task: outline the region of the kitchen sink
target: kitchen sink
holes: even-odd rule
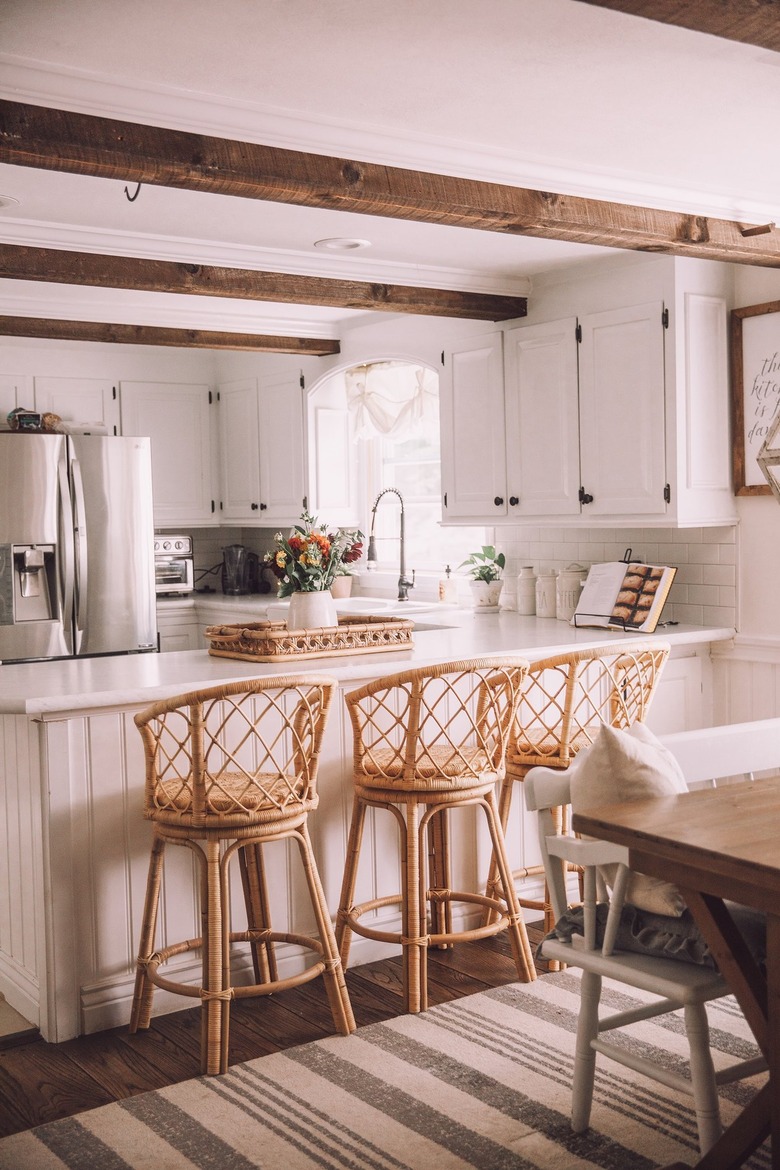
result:
[[[336,600],[336,607],[338,612],[344,614],[371,614],[413,618],[414,614],[430,612],[441,608],[440,603],[416,601],[411,600],[403,602],[391,598],[365,597],[361,596]]]

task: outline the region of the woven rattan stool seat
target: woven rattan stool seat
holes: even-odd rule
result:
[[[201,1000],[201,1069],[208,1074],[225,1072],[228,1064],[229,1005],[232,998],[267,995],[323,976],[336,1030],[347,1035],[355,1026],[332,926],[308,832],[307,816],[318,804],[316,784],[319,751],[336,680],[316,675],[297,675],[229,684],[183,695],[153,705],[134,717],[144,743],[146,762],[145,816],[153,822],[154,836],[144,910],[130,1031],[149,1027],[155,986]],[[202,935],[155,947],[165,844],[186,845],[197,859],[200,875]],[[284,840],[296,842],[314,914],[318,936],[272,930],[269,893],[264,876],[263,845]],[[167,977],[159,971],[172,957],[196,950],[202,953],[203,975],[199,987]],[[279,979],[273,944],[285,942],[313,953],[316,961],[303,971]],[[246,930],[230,929],[229,864],[238,855],[247,917]],[[230,950],[240,943],[250,944],[254,982],[233,981]]]
[[[427,1009],[427,953],[430,946],[446,946],[508,930],[519,980],[532,981],[535,977],[532,955],[511,877],[495,796],[495,784],[503,777],[509,733],[528,663],[517,659],[486,659],[456,662],[387,676],[345,696],[354,731],[354,789],[353,812],[336,934],[343,966],[347,966],[352,934],[402,946],[405,1006],[412,1013]],[[481,892],[452,889],[448,817],[456,809],[480,809],[486,820],[495,864],[507,893],[488,898]],[[401,843],[400,891],[353,904],[366,816],[370,808],[389,811],[397,822]],[[477,919],[489,910],[493,916],[490,924],[452,929],[452,904],[471,906]],[[394,905],[401,908],[401,929],[388,929],[362,921],[367,914],[381,912]]]
[[[566,653],[537,661],[530,666],[518,705],[507,751],[506,770],[499,796],[499,811],[502,827],[506,833],[515,786],[534,765],[566,769],[578,752],[590,745],[603,722],[622,729],[645,720],[670,648],[668,643],[637,641]],[[546,891],[544,901],[520,898],[521,906],[545,912],[545,931],[552,929],[555,919]],[[515,881],[544,874],[543,865],[535,865],[513,872]],[[492,864],[487,891],[491,895],[502,889],[497,868]],[[558,811],[559,832],[563,830],[568,809]],[[485,921],[490,921],[493,912],[487,911]]]

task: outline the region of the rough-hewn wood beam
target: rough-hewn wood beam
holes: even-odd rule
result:
[[[297,337],[243,334],[197,329],[185,329],[72,320],[43,319],[18,316],[0,316],[0,335],[143,345],[155,345],[262,352],[314,356],[332,355],[340,352],[339,340]]]
[[[780,266],[780,234],[773,226],[761,234],[742,235],[752,225],[701,216],[563,195],[324,156],[105,119],[82,114],[4,101],[0,102],[0,161],[20,165],[244,197],[567,241],[775,267]]]
[[[586,3],[725,38],[766,48],[775,51],[780,51],[780,0],[580,0]]]
[[[526,316],[527,298],[440,289],[428,289],[291,274],[229,268],[160,260],[70,252],[63,250],[0,244],[0,277],[80,285],[171,293],[194,294],[262,301],[327,306],[496,321]]]

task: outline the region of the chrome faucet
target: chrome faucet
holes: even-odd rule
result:
[[[411,581],[406,577],[405,552],[405,523],[403,498],[397,488],[389,487],[379,492],[372,507],[371,527],[367,555],[367,567],[370,571],[376,568],[377,559],[374,532],[374,526],[378,504],[383,496],[388,493],[396,494],[400,502],[400,564],[398,584],[398,601],[408,601],[408,590],[414,587],[415,574],[413,570]]]

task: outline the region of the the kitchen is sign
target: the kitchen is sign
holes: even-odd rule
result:
[[[757,458],[767,438],[780,403],[780,301],[734,309],[731,314],[731,346],[733,413],[733,454],[734,489],[737,495],[764,495],[772,492]]]

